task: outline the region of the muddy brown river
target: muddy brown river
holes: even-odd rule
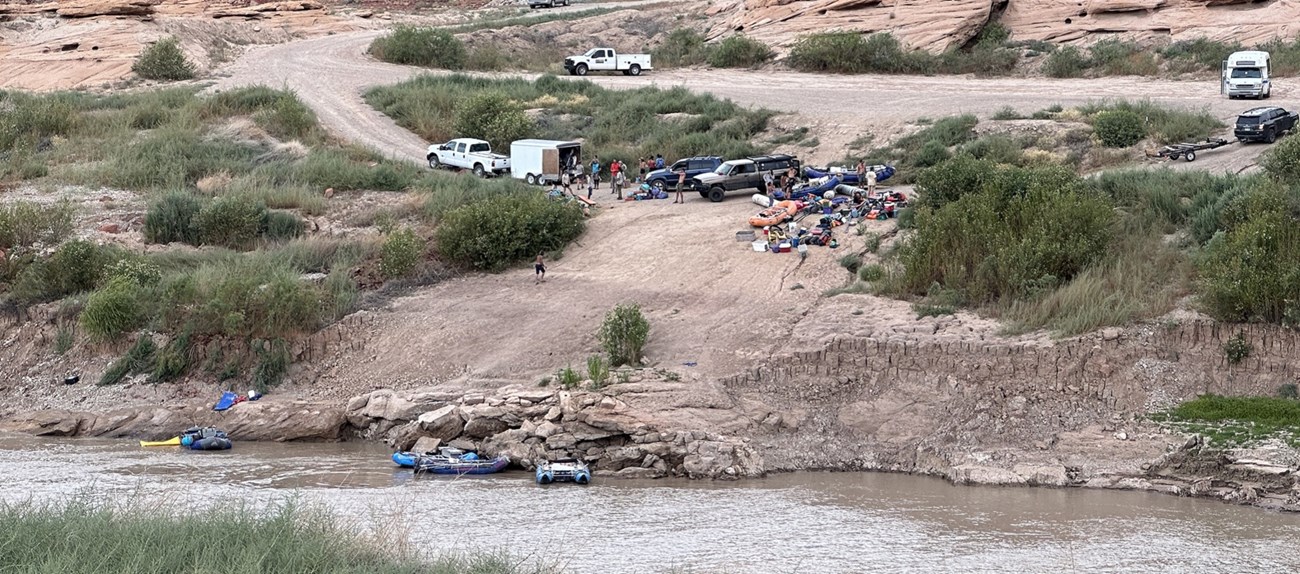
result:
[[[876,473],[796,473],[743,482],[637,481],[599,480],[589,486],[562,485],[538,486],[523,472],[468,478],[414,476],[390,463],[387,449],[374,444],[240,444],[225,453],[196,453],[172,448],[140,449],[134,441],[64,440],[0,434],[0,499],[54,501],[77,495],[197,505],[234,499],[264,505],[292,497],[325,505],[363,528],[399,533],[417,550],[433,553],[469,548],[500,549],[561,560],[573,574],[648,573],[676,569],[691,573],[1026,572],[1280,573],[1300,571],[1300,556],[1293,550],[1300,537],[1300,517],[1215,502],[1144,493],[1066,489],[956,487],[937,479]]]

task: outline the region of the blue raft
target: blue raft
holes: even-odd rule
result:
[[[853,184],[866,183],[860,181],[855,170],[851,169],[846,169],[841,173],[831,174],[829,168],[822,170],[811,167],[804,167],[805,176],[811,179],[815,179],[828,176],[833,176],[842,178],[844,184]],[[883,182],[893,176],[897,172],[892,166],[884,165],[875,165],[866,167],[877,174],[877,183]]]

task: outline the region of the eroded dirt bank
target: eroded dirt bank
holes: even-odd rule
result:
[[[101,413],[49,410],[7,416],[4,428],[44,435],[160,438],[187,424],[220,424],[242,440],[370,438],[404,448],[449,444],[507,455],[526,467],[541,457],[580,456],[593,461],[601,474],[630,477],[738,478],[805,469],[879,470],[940,476],[956,483],[1138,489],[1216,498],[1272,508],[1300,510],[1297,451],[1279,444],[1248,450],[1225,450],[1166,430],[1144,418],[1150,413],[1202,393],[1265,394],[1296,377],[1297,339],[1284,330],[1260,327],[1225,327],[1195,319],[1100,333],[1063,341],[990,337],[958,319],[928,319],[905,325],[854,328],[843,318],[867,296],[840,296],[821,306],[795,331],[803,350],[776,356],[732,377],[704,378],[662,369],[631,370],[604,388],[566,390],[514,383],[495,388],[471,388],[467,380],[407,391],[377,390],[340,402],[272,397],[216,415],[200,400],[132,407]],[[1247,361],[1232,367],[1222,357],[1222,342],[1241,331],[1256,349]]]

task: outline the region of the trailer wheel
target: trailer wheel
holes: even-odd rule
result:
[[[1185,154],[1185,158],[1187,162],[1191,162],[1195,161],[1196,157],[1195,151],[1190,150]]]
[[[534,174],[528,173],[525,178],[526,183],[530,185],[539,185],[539,179]]]
[[[1169,156],[1171,160],[1176,161],[1182,158],[1182,154],[1174,154],[1170,156]]]
[[[630,75],[635,76],[639,76],[641,73],[641,67],[637,64],[633,64],[628,71]]]
[[[578,64],[575,69],[576,75],[583,76],[587,75],[588,70],[588,66],[585,64]]]

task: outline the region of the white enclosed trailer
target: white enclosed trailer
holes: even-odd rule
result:
[[[560,181],[562,173],[567,172],[571,174],[581,173],[581,144],[577,142],[553,140],[527,139],[511,142],[511,173],[514,178],[525,180],[528,184],[543,185]]]

